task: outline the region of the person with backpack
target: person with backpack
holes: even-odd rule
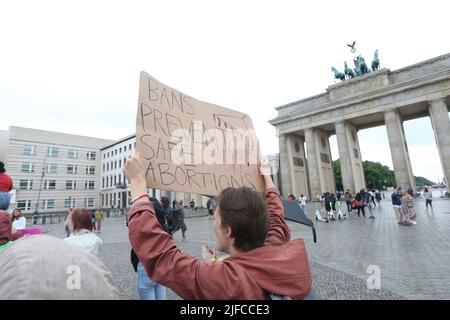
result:
[[[182,240],[183,242],[186,238],[185,231],[186,233],[187,229],[184,219],[183,200],[178,201],[180,202],[175,201],[173,205],[172,216],[172,220],[171,233],[172,235],[177,231],[181,229],[182,233]]]
[[[325,204],[325,208],[327,213],[327,215],[330,220],[334,220],[334,216],[330,214],[331,211],[335,212],[335,204],[336,200],[335,195],[329,192],[330,191],[325,191],[327,192],[324,195]]]
[[[365,216],[365,210],[364,212],[365,204],[365,193],[364,189],[361,189],[360,192],[357,193],[355,197],[358,217],[360,217],[360,213],[361,211],[364,218]]]
[[[140,300],[166,300],[166,287],[154,281],[149,277],[135,252],[132,247],[130,255],[130,258],[133,268],[137,275],[136,278],[136,286],[138,291],[138,295]],[[156,218],[163,231],[167,233],[167,234],[171,234],[170,229],[164,214],[164,210],[156,198],[151,197],[148,199],[152,202],[155,212]]]
[[[209,218],[209,219],[213,219],[213,215],[216,207],[216,202],[214,198],[212,197],[210,197],[207,202],[207,207]]]

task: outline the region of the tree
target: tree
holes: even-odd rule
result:
[[[416,186],[418,187],[423,186],[431,186],[437,184],[423,177],[417,176],[419,177],[415,177]]]
[[[342,178],[341,171],[340,160],[338,159],[339,160],[332,161],[333,170],[335,179],[336,186],[336,190],[343,190]]]
[[[378,162],[367,161],[363,161],[363,168],[366,185],[369,189],[383,189],[383,187],[396,187],[395,176],[393,170],[390,170],[390,168]],[[337,190],[343,190],[341,169],[340,164],[340,160],[338,159],[332,162],[336,185]],[[421,177],[414,177],[416,182],[416,187],[423,186],[430,186],[435,184],[435,183],[425,178]]]
[[[395,187],[395,181],[394,172],[387,167],[378,162],[364,161],[363,164],[363,168],[366,184],[367,187],[371,189],[381,189],[384,187]],[[333,161],[333,169],[335,178],[336,186],[337,190],[343,190],[341,169],[340,164],[340,159]]]

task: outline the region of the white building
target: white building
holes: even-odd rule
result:
[[[136,136],[133,134],[110,144],[104,146],[101,150],[101,186],[101,198],[100,203],[103,208],[107,209],[118,208],[122,209],[130,206],[130,187],[126,179],[123,174],[123,168],[128,158],[135,150],[136,142],[135,144]],[[167,196],[172,200],[184,200],[184,205],[189,206],[190,199],[194,199],[196,206],[201,206],[206,207],[207,198],[200,195],[192,195],[188,193],[176,192],[154,189],[150,189],[148,193],[158,199],[162,196]]]
[[[48,212],[62,212],[71,207],[83,206],[92,209],[100,206],[101,147],[112,142],[108,140],[69,134],[11,126],[7,131],[0,131],[0,160],[4,161],[7,173],[13,180],[13,187],[16,191],[16,200],[12,207],[18,207],[25,213],[33,213],[37,209],[39,213]]]

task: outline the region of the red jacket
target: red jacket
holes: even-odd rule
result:
[[[12,180],[8,175],[4,173],[0,173],[0,191],[7,192],[11,191],[13,186]]]
[[[265,242],[265,246],[246,252],[239,253],[223,261],[205,262],[180,251],[172,237],[163,231],[156,218],[151,202],[144,202],[136,204],[131,210],[129,216],[129,237],[131,244],[151,279],[170,288],[183,299],[253,299],[260,300],[268,298],[268,293],[287,296],[296,299],[302,299],[309,293],[312,283],[312,276],[309,265],[304,241],[300,239],[290,241],[290,231],[284,220],[284,211],[280,198],[278,190],[269,188],[266,192],[266,204],[269,212],[271,225]]]

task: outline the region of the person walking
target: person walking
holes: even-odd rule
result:
[[[348,213],[351,213],[352,211],[352,197],[351,192],[348,188],[344,196],[344,201],[346,202],[347,208]]]
[[[365,193],[364,189],[361,189],[360,192],[357,193],[355,197],[356,202],[357,214],[359,218],[361,212],[364,218],[365,216],[365,210],[364,212],[365,206]]]
[[[102,209],[100,208],[98,209],[97,209],[95,213],[96,229],[97,233],[101,233],[101,228],[102,222],[104,219],[104,213]]]
[[[432,212],[433,214],[432,198],[433,198],[431,190],[430,190],[426,187],[424,190],[424,196],[426,200],[426,211],[427,213],[430,212],[429,209],[431,209],[431,214]]]
[[[177,231],[181,229],[182,233],[182,241],[186,240],[186,236],[185,233],[187,230],[186,223],[185,225],[184,219],[183,200],[178,201],[180,202],[175,201],[173,205],[172,216],[173,221],[172,222],[173,226],[172,227],[172,235]]]
[[[369,211],[369,219],[375,219],[374,212],[374,208],[376,207],[373,193],[370,193],[369,196],[369,200],[367,206],[367,207]]]
[[[10,196],[9,191],[11,191],[13,186],[13,182],[10,176],[5,173],[6,172],[4,163],[0,161],[0,210],[8,210],[10,203]]]
[[[415,221],[416,213],[415,215],[414,204],[414,200],[410,192],[406,191],[404,191],[402,195],[402,204],[404,208],[407,212],[409,219],[412,224],[417,224],[417,222]]]
[[[301,194],[299,199],[298,199],[300,206],[302,209],[305,215],[307,215],[307,197],[302,194]]]
[[[214,198],[210,197],[207,202],[207,208],[209,216],[209,219],[213,219],[214,212],[216,207],[216,202]]]
[[[148,275],[138,257],[132,247],[130,257],[133,268],[136,273],[136,284],[138,295],[140,300],[166,300],[166,287],[152,280]],[[163,231],[168,234],[171,234],[170,229],[165,218],[164,211],[160,203],[156,198],[151,197],[148,199],[152,202],[157,220]]]
[[[399,224],[403,224],[403,218],[402,199],[402,189],[399,187],[396,191],[392,193],[391,198],[394,212],[396,216],[398,223]]]

